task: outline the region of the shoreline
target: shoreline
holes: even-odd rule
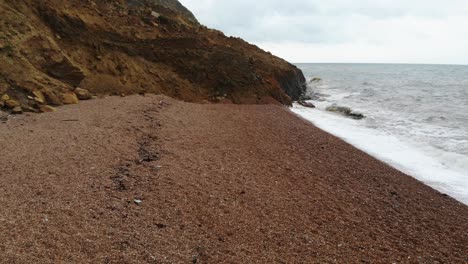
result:
[[[384,134],[380,131],[372,131],[353,122],[361,122],[344,117],[325,112],[319,109],[310,109],[296,105],[290,110],[297,115],[313,125],[335,136],[394,168],[418,180],[442,193],[446,193],[463,204],[468,205],[468,197],[465,191],[467,187],[463,171],[448,167],[443,165],[443,161],[438,160],[433,156],[427,154],[417,146],[411,145],[397,137],[388,134]],[[341,132],[344,130],[349,130],[351,131]]]
[[[0,209],[1,221],[0,258],[6,262],[48,261],[155,263],[203,262],[207,263],[233,262],[237,263],[350,262],[434,262],[463,263],[468,255],[468,207],[378,160],[338,138],[320,129],[280,105],[203,105],[179,102],[166,96],[148,96],[111,97],[60,108],[56,113],[23,116],[0,125],[0,141],[4,150],[0,165]]]

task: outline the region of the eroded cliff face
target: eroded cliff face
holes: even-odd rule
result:
[[[150,93],[165,94],[182,100],[195,102],[208,101],[231,101],[235,103],[270,103],[275,101],[288,105],[304,92],[304,78],[301,71],[294,66],[238,38],[228,38],[223,33],[201,26],[190,11],[174,0],[21,0],[2,0],[0,6],[0,96],[15,101],[26,111],[40,111],[46,105],[59,105],[79,102],[74,92],[77,87],[85,89],[96,95],[110,94],[115,95],[125,95],[137,93]],[[13,108],[2,99],[0,107]]]

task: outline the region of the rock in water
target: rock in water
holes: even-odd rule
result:
[[[364,119],[365,118],[364,114],[357,112],[352,112],[348,115],[352,118],[358,120]]]
[[[362,113],[356,112],[354,112],[351,108],[347,107],[339,106],[335,104],[332,105],[327,107],[326,110],[326,111],[339,113],[348,117],[358,120],[365,118],[365,117]]]
[[[313,103],[305,101],[298,101],[298,105],[299,104],[302,106],[309,108],[316,108],[316,107]]]
[[[310,83],[315,83],[323,81],[322,80],[322,79],[318,77],[316,77],[312,78],[309,82]]]
[[[88,90],[80,88],[76,88],[74,91],[79,100],[88,100],[92,99],[92,95]]]

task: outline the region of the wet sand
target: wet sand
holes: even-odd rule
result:
[[[160,96],[133,96],[125,98],[111,97],[60,108],[58,112],[16,117],[0,124],[0,263],[468,263],[468,207],[432,189],[308,123],[281,106],[204,105],[184,103]]]

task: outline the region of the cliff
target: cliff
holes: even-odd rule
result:
[[[77,103],[79,98],[86,99],[91,95],[74,92],[78,87],[97,95],[126,95],[138,93],[148,93],[163,94],[191,102],[211,101],[215,102],[230,101],[240,104],[251,103],[270,103],[275,101],[288,105],[304,92],[304,78],[301,71],[294,66],[238,38],[226,37],[222,32],[200,25],[192,13],[176,0],[25,0],[19,1],[5,0],[0,2],[0,92],[2,98],[0,107],[11,108],[19,106],[26,111],[45,111],[44,106]]]

